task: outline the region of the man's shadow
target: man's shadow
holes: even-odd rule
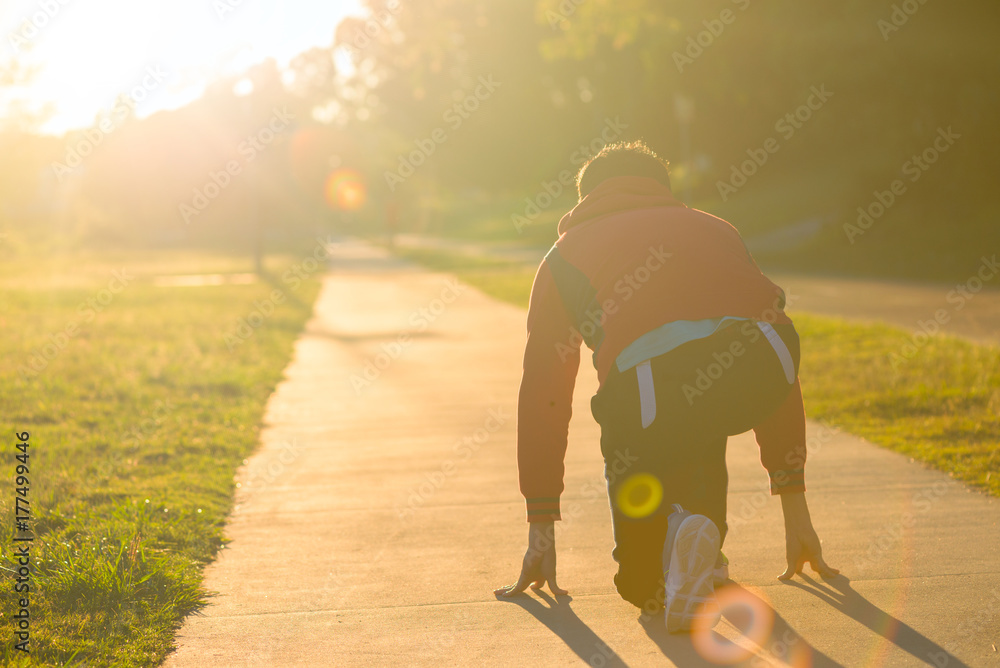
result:
[[[936,666],[942,665],[942,657],[950,668],[969,668],[939,645],[873,604],[851,588],[849,580],[843,574],[822,583],[803,573],[801,577],[806,584],[795,580],[785,581],[789,585],[810,593],[842,613],[852,618],[924,663]],[[724,612],[724,619],[737,629],[746,630],[753,621],[746,612],[751,609],[771,623],[770,634],[758,643],[746,642],[747,650],[741,664],[750,663],[757,657],[782,660],[789,665],[810,665],[816,668],[833,667],[841,665],[812,646],[798,633],[766,601],[731,581],[726,586],[732,596],[744,604]],[[625,666],[624,661],[571,609],[572,596],[561,597],[557,600],[540,590],[533,590],[543,601],[527,595],[501,600],[514,603],[528,612],[561,639],[579,657],[590,665]],[[673,634],[666,632],[662,612],[654,615],[641,614],[638,620],[644,631],[666,657],[676,665],[697,668],[716,668],[720,661],[705,656],[696,649],[689,634]],[[713,629],[711,638],[716,646],[725,647],[733,643]]]
[[[753,623],[763,624],[765,629],[769,629],[765,637],[755,641],[743,638],[740,649],[716,629],[710,631],[707,644],[721,654],[716,654],[710,649],[699,652],[694,646],[691,635],[687,633],[676,634],[666,631],[662,612],[655,615],[643,614],[639,615],[639,623],[648,636],[673,663],[679,666],[717,667],[721,665],[763,665],[756,660],[761,656],[767,660],[766,665],[773,665],[772,660],[777,659],[788,665],[801,665],[819,668],[832,667],[836,668],[840,665],[812,646],[799,634],[764,600],[729,580],[726,585],[727,597],[740,603],[723,611],[723,618],[739,631],[747,631]],[[734,649],[738,658],[724,658],[721,652]]]
[[[563,641],[578,657],[589,665],[600,665],[610,667],[627,665],[590,627],[577,616],[570,606],[571,596],[561,596],[556,600],[540,589],[532,589],[534,593],[542,599],[542,602],[528,594],[507,598],[497,596],[498,600],[515,604],[528,612]]]
[[[620,666],[628,665],[571,609],[572,596],[565,596],[554,599],[542,590],[533,590],[543,601],[528,595],[498,599],[513,603],[524,609],[561,639],[578,657],[589,665]],[[802,659],[809,656],[811,663],[797,663],[793,665],[809,665],[819,668],[840,666],[813,648],[762,600],[740,587],[741,595],[753,600],[757,609],[768,611],[773,614],[774,624],[769,640],[763,642],[764,654],[770,657]],[[695,668],[718,668],[720,662],[704,656],[693,645],[690,633],[672,634],[666,631],[662,612],[654,615],[640,614],[638,621],[648,636],[674,665]],[[747,620],[737,615],[727,615],[727,619],[738,628],[745,628]],[[730,642],[715,631],[710,631],[713,640],[722,646]],[[749,662],[762,652],[745,651],[745,662]],[[786,651],[776,651],[779,641],[785,643]]]
[[[947,665],[951,668],[969,668],[966,664],[936,643],[901,621],[876,606],[852,589],[849,579],[842,575],[820,582],[802,572],[800,576],[810,586],[794,580],[785,581],[790,585],[810,593],[839,611],[857,621],[911,655],[918,660],[933,666]]]

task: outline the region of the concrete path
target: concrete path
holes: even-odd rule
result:
[[[788,310],[846,318],[852,320],[886,322],[912,331],[941,332],[992,345],[1000,344],[1000,262],[995,254],[986,254],[979,265],[971,267],[966,280],[947,284],[815,276],[778,272],[767,272],[770,278],[785,289],[789,299]],[[509,243],[486,243],[409,235],[400,235],[395,243],[402,248],[434,249],[537,266],[548,249],[535,248]]]
[[[949,284],[917,283],[798,275],[768,272],[770,278],[785,289],[789,301],[788,310],[840,317],[854,320],[886,322],[916,332],[945,333],[992,345],[1000,345],[1000,283],[1000,274],[991,275],[984,271],[982,275],[991,277],[983,282],[978,275],[979,267],[975,267],[966,280]]]
[[[167,666],[553,665],[716,666],[720,650],[743,652],[738,666],[988,666],[1000,661],[1000,504],[908,459],[816,424],[810,424],[809,502],[828,560],[845,574],[829,582],[799,577],[787,585],[776,580],[784,565],[780,502],[768,496],[755,445],[748,434],[730,439],[730,535],[726,542],[734,582],[726,594],[738,602],[699,651],[688,636],[668,636],[659,617],[646,621],[614,592],[611,530],[603,483],[598,430],[587,410],[597,382],[592,368],[584,368],[578,383],[558,544],[560,582],[572,595],[558,600],[533,592],[513,601],[497,601],[491,590],[515,580],[525,545],[526,527],[514,461],[514,408],[524,336],[524,312],[457,284],[449,277],[408,266],[357,243],[335,245],[335,259],[285,378],[269,402],[260,450],[238,474],[241,486],[227,532],[232,541],[206,573],[205,587],[218,592],[204,613],[187,619]],[[753,642],[739,632],[752,626],[764,633]]]

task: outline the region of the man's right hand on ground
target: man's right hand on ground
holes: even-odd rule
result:
[[[813,569],[824,578],[831,578],[839,574],[839,570],[831,567],[823,560],[820,541],[811,521],[804,493],[782,493],[781,498],[785,524],[787,569],[777,578],[781,580],[789,580],[797,573],[802,573],[805,563],[809,563]]]
[[[521,574],[516,584],[502,587],[493,592],[497,595],[503,597],[509,597],[522,592],[531,584],[533,589],[539,589],[547,582],[551,591],[554,595],[565,595],[569,592],[558,587],[556,580],[556,558],[554,528],[554,522],[534,522],[529,524],[528,547],[523,560]]]

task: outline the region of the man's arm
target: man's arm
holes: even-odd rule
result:
[[[572,396],[580,358],[580,336],[573,336],[573,323],[556,287],[547,263],[543,262],[535,279],[529,304],[527,341],[524,358],[524,368],[518,397],[517,454],[520,489],[525,498],[529,524],[527,549],[523,558],[520,576],[516,583],[495,590],[496,596],[507,597],[523,592],[529,585],[537,589],[547,582],[554,595],[568,594],[556,584],[556,559],[554,521],[560,519],[559,498],[563,490],[564,458],[567,445],[568,427],[572,411]]]
[[[761,423],[754,427],[755,436],[760,449],[761,463],[768,472],[770,480],[770,490],[772,495],[805,492],[804,470],[807,454],[805,430],[805,415],[801,391],[800,380],[796,378],[795,383],[785,400],[774,413]]]
[[[572,413],[572,399],[580,358],[581,337],[573,335],[574,325],[557,289],[547,263],[542,262],[532,288],[527,321],[527,336],[517,408],[517,455],[520,489],[526,500],[528,522],[560,520],[559,498],[563,490],[564,459],[567,446],[568,427]]]
[[[800,383],[797,377],[795,383],[787,398],[775,413],[754,429],[761,452],[761,460],[769,475],[771,495],[780,495],[784,519],[786,538],[786,569],[778,578],[784,580],[790,579],[795,573],[800,573],[807,562],[824,578],[834,577],[840,570],[830,567],[823,559],[820,541],[812,523],[805,497],[804,467],[807,455],[805,432],[805,416]]]

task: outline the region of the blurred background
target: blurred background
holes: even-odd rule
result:
[[[0,20],[0,258],[87,248],[202,248],[258,256],[335,229],[378,239],[391,232],[548,246],[555,238],[555,223],[576,201],[568,175],[605,142],[642,138],[672,164],[675,193],[688,204],[731,220],[764,265],[822,272],[926,278],[966,277],[985,251],[1000,244],[996,199],[1000,58],[1000,5],[994,1],[718,0],[697,3],[662,0],[363,0],[336,2],[233,0],[157,2],[29,0],[3,3]]]

